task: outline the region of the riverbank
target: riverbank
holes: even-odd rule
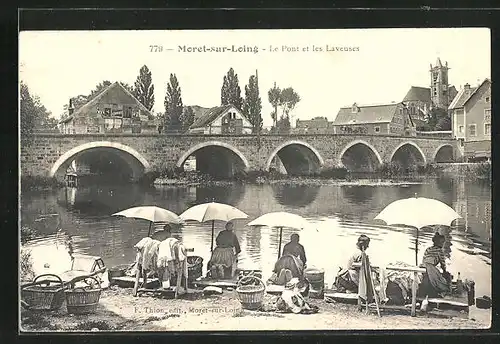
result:
[[[491,180],[491,162],[483,162],[479,163],[454,163],[440,164],[444,175],[450,175],[459,177],[464,178],[468,180],[476,180],[478,179]]]
[[[285,313],[243,310],[235,291],[224,291],[222,295],[204,296],[200,293],[184,295],[177,299],[165,299],[149,296],[133,297],[131,289],[116,288],[102,291],[99,307],[95,314],[85,315],[68,315],[64,305],[59,311],[38,313],[21,310],[21,329],[25,331],[98,331],[215,331],[254,330],[339,330],[354,329],[358,330],[383,329],[484,329],[490,327],[489,318],[484,312],[478,317],[469,315],[469,319],[455,318],[438,318],[421,314],[416,317],[383,313],[380,319],[375,312],[368,315],[357,310],[357,306],[337,303],[328,303],[323,300],[310,299],[310,303],[319,307],[319,314],[301,315]],[[266,295],[266,303],[272,303],[276,297]]]
[[[145,186],[166,187],[185,187],[219,185],[230,185],[234,183],[259,184],[306,185],[372,185],[376,186],[391,185],[407,185],[423,182],[427,179],[438,178],[449,175],[470,180],[491,180],[491,163],[450,163],[435,165],[419,166],[403,169],[399,166],[394,164],[383,164],[376,172],[368,173],[360,173],[350,172],[343,168],[327,168],[316,174],[307,176],[291,176],[273,171],[269,172],[263,171],[252,171],[242,174],[238,174],[231,178],[215,178],[209,175],[196,172],[168,171],[163,173],[157,172],[147,172],[137,183]],[[21,190],[48,190],[63,187],[65,184],[53,178],[34,176],[22,176],[21,181]]]

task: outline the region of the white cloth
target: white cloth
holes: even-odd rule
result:
[[[141,267],[145,270],[153,269],[156,268],[157,260],[158,249],[160,242],[149,237],[141,239],[134,247],[139,251],[136,258],[136,262],[137,262],[143,266]]]
[[[175,238],[167,238],[160,243],[159,248],[158,255],[158,259],[162,261],[167,262],[171,261],[175,259],[175,254],[174,256],[173,248],[174,244],[179,241]]]

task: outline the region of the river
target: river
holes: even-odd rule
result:
[[[275,211],[288,211],[301,215],[310,221],[311,227],[300,232],[300,240],[305,248],[309,266],[325,268],[325,282],[330,284],[339,268],[355,250],[356,239],[362,233],[372,238],[368,251],[374,265],[398,261],[415,264],[415,230],[385,226],[373,223],[373,218],[387,205],[397,199],[411,197],[416,193],[420,196],[438,199],[453,207],[464,219],[449,230],[445,251],[449,258],[449,269],[455,276],[458,271],[462,277],[476,280],[476,296],[491,295],[491,185],[485,181],[469,182],[456,178],[443,178],[403,185],[386,185],[374,184],[303,186],[299,185],[261,185],[235,184],[227,186],[164,188],[143,188],[137,185],[95,185],[91,187],[65,188],[49,191],[35,191],[23,192],[21,198],[21,224],[36,227],[43,236],[31,243],[30,247],[42,254],[44,248],[54,245],[57,221],[40,219],[42,215],[57,214],[62,228],[72,236],[76,253],[101,256],[108,266],[132,262],[136,256],[132,246],[147,234],[149,224],[145,221],[111,217],[112,213],[134,206],[145,205],[157,205],[180,214],[190,206],[212,200],[233,205],[250,215],[249,220],[237,221],[235,232],[239,238],[242,251],[239,261],[239,267],[262,269],[265,278],[269,276],[278,254],[279,232],[268,228],[253,229],[246,226],[249,221],[264,213]],[[210,256],[211,224],[191,223],[173,233],[189,247],[194,248],[194,254],[203,257],[205,267]],[[424,230],[419,233],[419,262],[426,247],[431,245],[432,230]],[[284,230],[282,239],[287,242],[292,231]],[[222,229],[222,224],[217,224],[216,233]]]

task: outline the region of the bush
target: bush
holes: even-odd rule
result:
[[[479,178],[490,179],[491,177],[491,163],[487,162],[482,162],[484,163],[480,163],[477,167],[477,177]]]
[[[348,170],[344,167],[328,167],[330,168],[325,168],[320,171],[318,175],[318,176],[322,178],[337,179],[346,179],[349,173]]]
[[[21,243],[24,244],[29,241],[35,239],[38,234],[38,232],[33,228],[26,226],[22,226],[21,229]]]
[[[31,281],[36,277],[33,268],[33,262],[30,250],[22,248],[21,250],[20,259],[20,280],[23,281]]]

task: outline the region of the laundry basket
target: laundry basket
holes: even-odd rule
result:
[[[259,277],[249,275],[244,277],[239,280],[237,286],[236,291],[243,308],[250,310],[257,310],[262,306],[265,293],[265,284]],[[258,281],[258,285],[254,284]]]
[[[63,282],[59,276],[51,274],[45,274],[35,277],[33,282],[23,286],[21,286],[21,300],[25,303],[27,308],[31,310],[58,310],[64,301],[64,286]],[[45,279],[40,279],[45,276]]]
[[[66,304],[68,313],[75,314],[79,314],[94,313],[98,305],[101,293],[101,286],[99,281],[94,277],[89,277],[84,281],[89,284],[88,286],[71,289],[65,291],[66,300]],[[87,280],[90,280],[95,283],[88,283]]]

